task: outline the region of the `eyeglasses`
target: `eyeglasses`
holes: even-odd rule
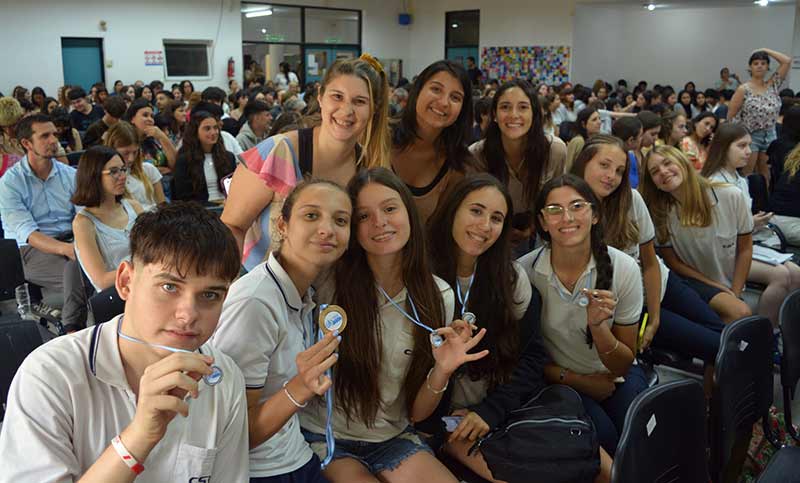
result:
[[[121,176],[127,175],[127,174],[129,170],[127,167],[112,167],[114,168],[107,169],[102,171],[103,174],[107,174],[114,178],[117,178]]]
[[[547,217],[553,219],[562,218],[566,211],[574,215],[579,215],[586,211],[586,209],[591,207],[594,205],[587,201],[579,200],[581,201],[574,201],[568,204],[566,208],[558,204],[553,204],[547,205],[540,211]]]

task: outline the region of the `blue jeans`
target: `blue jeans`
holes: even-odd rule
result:
[[[761,152],[766,153],[770,144],[777,139],[776,130],[774,126],[773,128],[757,130],[750,133],[751,137],[751,142],[750,146],[753,153]]]
[[[632,365],[625,377],[625,382],[616,384],[616,389],[610,397],[600,402],[596,401],[589,396],[580,393],[584,407],[591,418],[597,432],[600,444],[612,457],[615,453],[623,427],[626,414],[629,407],[636,396],[647,388],[647,383],[643,370],[638,366]]]
[[[289,473],[268,477],[250,477],[250,483],[330,483],[322,474],[321,462],[315,453],[310,460],[303,466]]]
[[[690,357],[697,357],[709,363],[714,363],[719,347],[721,334],[724,324],[717,313],[704,301],[696,291],[674,272],[670,271],[666,289],[661,305],[660,320],[660,326],[652,342],[653,347],[666,349]]]

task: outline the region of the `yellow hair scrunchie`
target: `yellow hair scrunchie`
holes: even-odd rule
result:
[[[368,53],[362,53],[359,58],[359,59],[364,61],[368,63],[377,71],[381,74],[385,74],[384,70],[381,64],[378,60]]]

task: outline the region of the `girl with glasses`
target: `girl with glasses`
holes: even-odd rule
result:
[[[627,410],[636,395],[647,387],[644,374],[640,367],[632,364],[634,360],[639,319],[643,302],[641,272],[635,260],[620,250],[606,245],[600,203],[588,184],[576,175],[567,174],[550,180],[539,193],[534,206],[537,233],[545,245],[519,259],[533,285],[542,296],[542,336],[551,361],[545,367],[546,382],[568,385],[578,391],[597,429],[601,446],[612,456],[615,452]]]
[[[129,233],[142,208],[136,201],[124,199],[126,180],[128,169],[118,153],[114,149],[104,146],[97,146],[91,148],[84,153],[80,160],[76,176],[76,190],[70,202],[85,207],[74,217],[73,224],[75,250],[79,263],[97,291],[101,291],[115,284],[117,266],[130,256]]]

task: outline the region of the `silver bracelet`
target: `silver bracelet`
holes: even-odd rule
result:
[[[429,383],[429,379],[434,369],[433,366],[429,371],[426,377],[426,388],[434,394],[439,395],[437,394],[441,394],[447,390],[449,385],[449,378],[447,381],[443,389],[437,390],[431,387]]]
[[[296,400],[294,398],[290,393],[286,387],[289,382],[288,380],[284,382],[282,387],[284,392],[290,401],[298,408],[304,408],[308,406],[308,402],[301,404]]]

